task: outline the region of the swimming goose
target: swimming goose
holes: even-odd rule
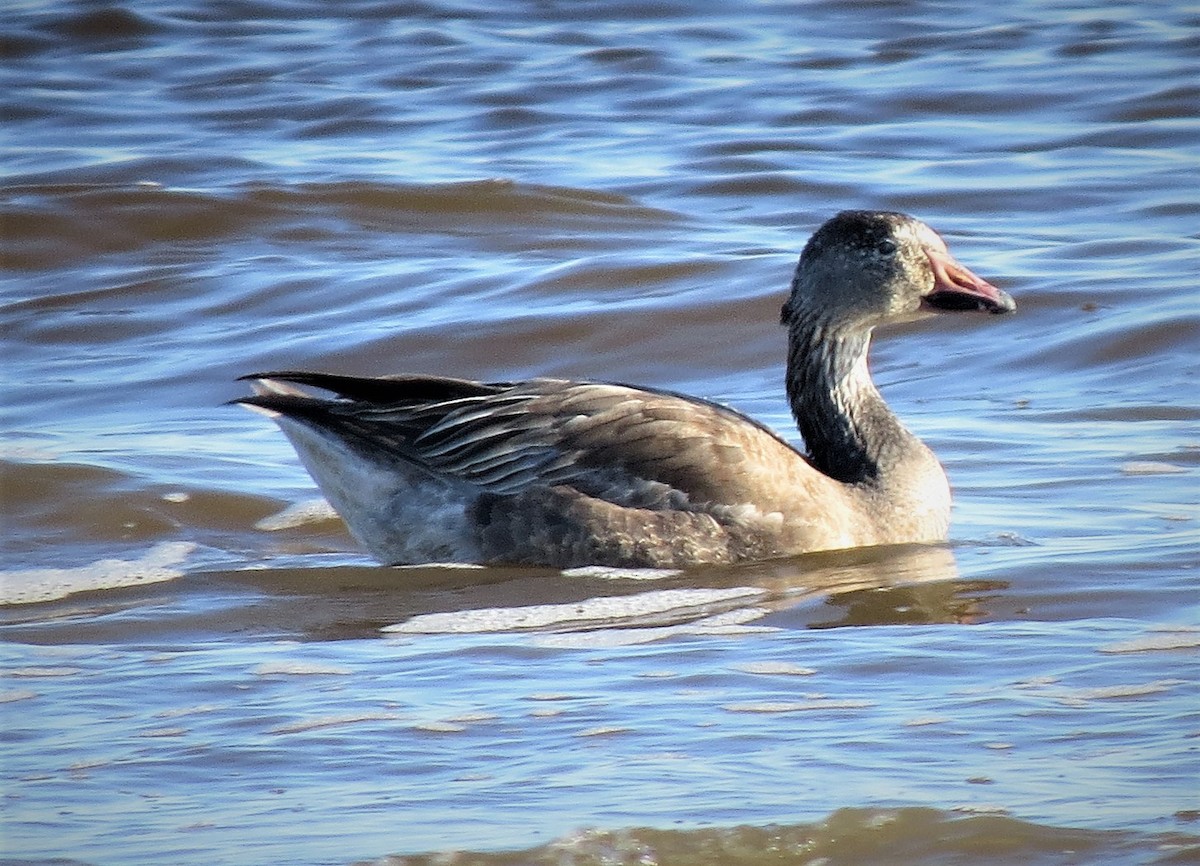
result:
[[[845,211],[823,224],[805,245],[781,317],[789,332],[785,391],[807,450],[800,451],[764,425],[720,404],[668,391],[613,383],[552,379],[486,383],[434,376],[355,377],[307,372],[253,374],[255,394],[234,401],[271,416],[288,436],[311,475],[360,543],[384,564],[459,562],[551,566],[675,567],[766,559],[822,550],[945,540],[951,498],[945,473],[932,452],[898,420],[877,391],[866,363],[873,328],[939,311],[1012,312],[1013,298],[956,262],[937,233],[913,217],[893,212]],[[306,386],[333,393],[331,398],[312,396]]]

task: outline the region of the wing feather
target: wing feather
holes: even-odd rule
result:
[[[244,400],[315,426],[352,444],[359,451],[386,460],[402,459],[434,474],[467,482],[494,494],[515,494],[534,487],[566,485],[615,503],[651,507],[753,504],[782,479],[766,477],[767,467],[805,461],[796,450],[762,425],[724,406],[668,392],[638,389],[623,385],[542,379],[512,384],[488,384],[436,378],[403,377],[376,384],[347,377],[324,378],[317,374],[277,374],[277,379],[328,388],[343,396],[332,400],[265,393]]]

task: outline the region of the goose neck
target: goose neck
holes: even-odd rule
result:
[[[907,431],[888,407],[873,383],[868,366],[870,329],[837,329],[824,324],[793,323],[790,333],[786,392],[813,466],[831,478],[849,484],[878,484],[883,476],[914,449],[924,450],[922,445]]]

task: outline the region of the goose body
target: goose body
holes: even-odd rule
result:
[[[236,401],[276,419],[322,491],[355,536],[377,559],[388,564],[455,561],[572,567],[583,565],[670,567],[767,559],[819,550],[944,540],[949,526],[950,494],[945,474],[933,453],[901,424],[874,387],[866,362],[871,332],[878,325],[944,310],[1012,311],[1013,299],[954,261],[933,229],[902,213],[847,211],[828,221],[808,240],[781,315],[789,333],[786,391],[806,447],[803,453],[763,425],[725,406],[674,392],[610,383],[543,378],[502,384],[429,376],[352,377],[296,371],[253,374],[255,394]],[[332,393],[332,397],[312,396],[308,387]]]

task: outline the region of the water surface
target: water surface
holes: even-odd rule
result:
[[[1174,863],[1200,860],[1200,701],[1196,692],[1200,343],[1200,12],[1183,4],[1081,3],[516,4],[150,0],[126,5],[18,3],[4,22],[3,423],[3,854],[18,861],[144,864],[431,862],[423,853],[466,849],[480,863],[803,863]],[[374,565],[328,513],[284,438],[265,420],[223,404],[244,391],[234,378],[260,369],[309,368],[356,374],[412,371],[495,379],[551,374],[643,383],[726,401],[796,440],[783,398],[779,305],[807,234],[839,208],[904,209],[940,229],[962,261],[1018,298],[1015,317],[943,317],[880,334],[872,365],[886,398],[946,463],[957,501],[947,548],[863,551],[667,576]]]

